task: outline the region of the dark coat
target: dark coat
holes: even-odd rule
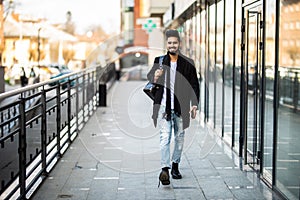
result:
[[[199,84],[196,69],[193,60],[181,54],[179,54],[177,62],[174,90],[175,97],[174,104],[174,108],[175,112],[178,116],[182,116],[183,122],[183,129],[188,128],[190,123],[190,114],[189,112],[192,105],[198,106],[199,100]],[[165,76],[164,74],[157,80],[158,89],[155,95],[153,106],[153,113],[152,117],[154,122],[155,127],[157,122],[158,113],[163,95],[164,87]],[[156,57],[154,61],[154,65],[148,73],[147,76],[148,80],[153,82],[154,77],[154,73],[159,67],[159,57]],[[168,54],[164,56],[163,64],[164,68],[170,67],[170,57]]]

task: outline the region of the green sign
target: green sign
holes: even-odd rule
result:
[[[143,25],[143,29],[147,30],[148,34],[150,32],[153,32],[151,31],[157,27],[156,23],[154,23],[152,19],[150,19],[146,21],[148,22],[144,24]]]

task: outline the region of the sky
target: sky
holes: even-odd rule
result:
[[[79,33],[85,33],[90,25],[101,25],[104,30],[108,33],[118,33],[120,25],[120,0],[15,0],[15,12],[45,18],[54,23],[64,23],[66,20],[66,13],[71,10],[72,16],[72,20],[76,26],[76,31]]]

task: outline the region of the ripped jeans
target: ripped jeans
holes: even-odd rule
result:
[[[173,130],[174,132],[174,147],[172,157],[172,162],[176,163],[180,163],[184,142],[184,138],[185,132],[182,128],[182,117],[177,116],[174,112],[174,110],[171,111],[171,120],[169,121],[166,120],[165,110],[165,106],[161,106],[159,112],[158,119],[158,123],[160,130],[160,140],[161,162],[161,168],[162,168],[166,167],[171,168],[170,159],[170,146],[172,135]]]

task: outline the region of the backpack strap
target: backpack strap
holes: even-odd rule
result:
[[[159,61],[159,68],[163,68],[162,61],[163,63],[164,56],[160,56]]]

